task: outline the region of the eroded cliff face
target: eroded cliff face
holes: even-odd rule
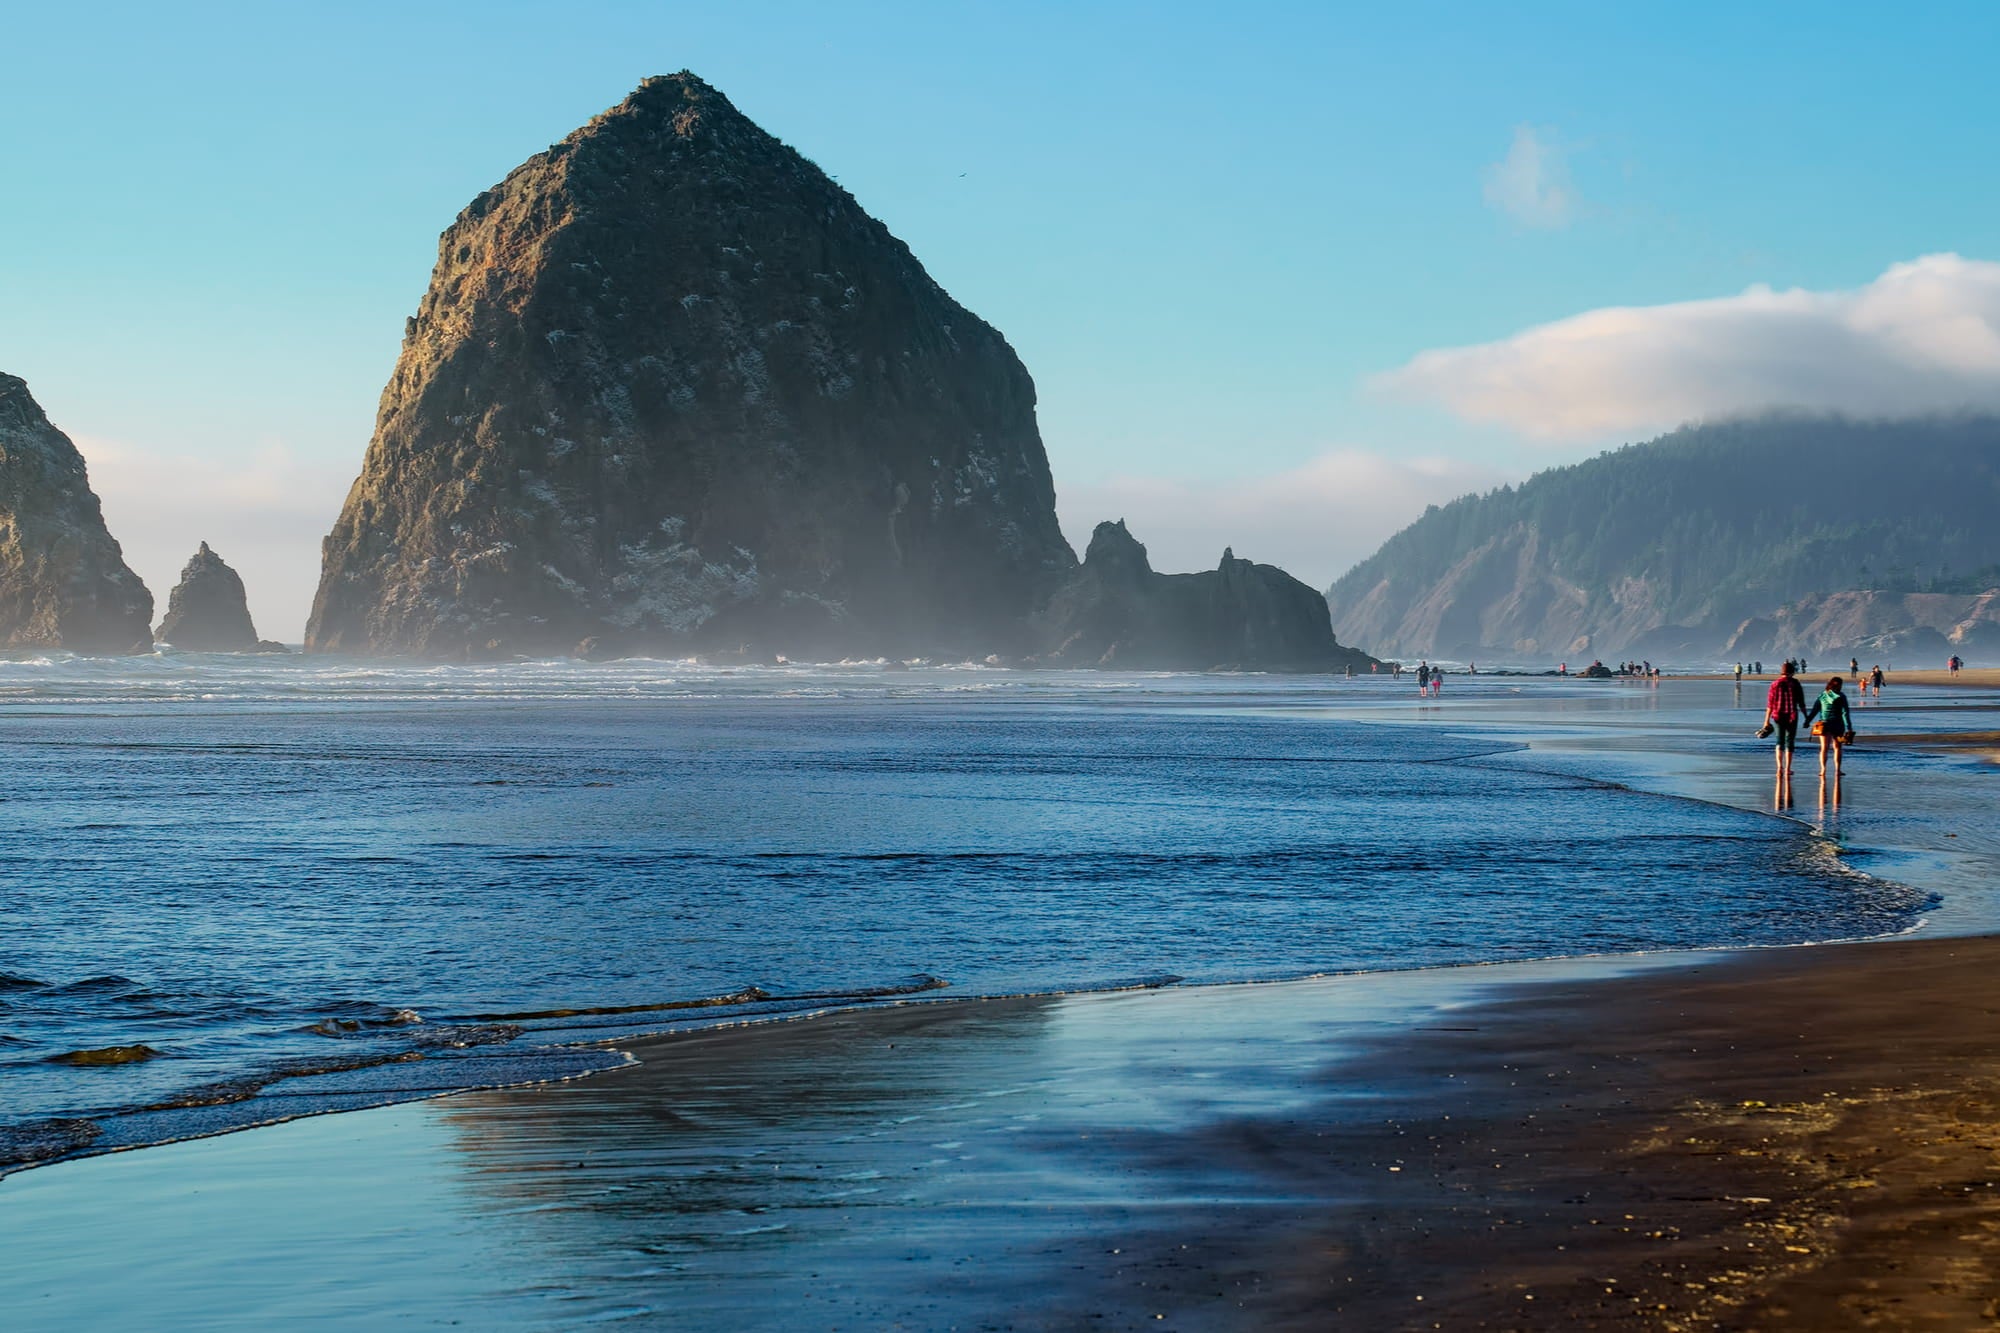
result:
[[[1555,570],[1546,556],[1540,532],[1520,524],[1461,553],[1430,586],[1399,592],[1386,577],[1364,590],[1346,586],[1330,598],[1341,634],[1408,656],[1557,658],[1612,650],[1599,644],[1623,645],[1662,622],[1663,614],[1646,579],[1623,579],[1606,595],[1594,596]]]
[[[1375,659],[1337,644],[1322,595],[1278,568],[1239,559],[1226,550],[1216,570],[1187,574],[1163,574],[1152,571],[1145,547],[1133,537],[1122,521],[1098,524],[1078,574],[1052,598],[1042,620],[1047,647],[1040,660],[1048,665],[1149,670],[1204,670],[1214,668],[1291,671],[1366,670]]]
[[[244,586],[238,573],[204,542],[183,568],[179,581],[169,596],[169,608],[156,633],[157,640],[184,651],[207,652],[283,651],[282,646],[258,641],[248,607]]]
[[[1028,617],[1076,566],[1059,529],[1030,377],[1003,337],[944,293],[903,245],[818,168],[749,121],[715,90],[687,73],[654,80],[475,200],[444,235],[430,288],[411,322],[361,472],[323,549],[323,576],[306,637],[311,650],[439,656],[749,649],[802,656],[1020,653],[1030,646]]]
[[[125,563],[119,546],[105,527],[98,498],[89,486],[84,461],[69,438],[51,424],[20,378],[0,373],[0,647],[60,648],[83,653],[124,653],[150,650],[152,596]]]
[[[1803,599],[1767,616],[1743,620],[1724,646],[1724,657],[1777,659],[1790,654],[1823,659],[1851,655],[1863,657],[1867,665],[1935,666],[1954,653],[1983,666],[2000,658],[2000,588],[1977,594],[1900,593],[1873,591],[1851,591]]]

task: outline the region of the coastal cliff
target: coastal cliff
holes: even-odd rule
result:
[[[655,79],[473,201],[442,238],[433,281],[407,331],[359,477],[323,549],[323,574],[306,635],[309,650],[436,657],[744,650],[807,656],[1019,654],[1032,646],[1028,620],[1077,563],[1058,528],[1031,378],[1004,339],[935,283],[906,247],[820,169],[752,123],[711,86],[685,73]]]
[[[1428,511],[1327,590],[1335,631],[1400,656],[1541,659],[1636,656],[1681,661],[1802,653],[1816,657],[1907,645],[1928,652],[1994,642],[1996,601],[1979,597],[2000,583],[2000,418],[1971,416],[1893,422],[1778,416],[1694,427]]]
[[[99,499],[90,488],[83,459],[68,436],[51,424],[21,378],[0,373],[0,648],[61,648],[82,653],[139,653],[151,648],[152,595],[129,568],[103,520]]]
[[[1098,524],[1078,575],[1052,598],[1043,618],[1049,646],[1041,660],[1050,665],[1152,670],[1196,670],[1226,668],[1292,671],[1329,671],[1371,667],[1375,659],[1336,642],[1322,596],[1276,567],[1237,558],[1226,549],[1216,570],[1184,574],[1163,574],[1152,571],[1145,547],[1132,536],[1122,521]]]

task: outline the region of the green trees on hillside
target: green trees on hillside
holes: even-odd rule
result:
[[[1861,422],[1802,416],[1774,417],[1684,428],[1650,443],[1630,445],[1580,464],[1545,471],[1523,483],[1433,508],[1338,581],[1327,594],[1338,609],[1388,581],[1391,602],[1419,598],[1465,556],[1499,537],[1531,533],[1547,570],[1598,599],[1630,577],[1648,580],[1670,622],[1686,623],[1763,613],[1803,596],[1852,589],[1971,592],[2000,584],[2000,418],[1970,416],[1907,422]]]

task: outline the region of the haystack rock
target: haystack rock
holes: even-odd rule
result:
[[[821,170],[751,122],[709,85],[687,73],[657,78],[475,199],[443,237],[431,285],[407,331],[361,472],[323,549],[323,575],[306,638],[311,650],[446,657],[576,652],[743,651],[812,656],[1009,654],[1032,648],[1030,616],[1076,567],[1058,527],[1031,379],[1003,337],[941,290],[905,246]]]
[[[1152,670],[1198,670],[1220,668],[1304,671],[1329,671],[1371,667],[1376,659],[1336,643],[1324,597],[1277,567],[1239,559],[1226,549],[1216,570],[1185,574],[1154,573],[1145,550],[1121,521],[1098,524],[1078,575],[1051,600],[1045,616],[1045,632],[1052,647],[1043,660],[1052,665]]]
[[[69,438],[51,424],[20,378],[0,373],[0,648],[59,648],[84,653],[135,653],[150,649],[151,594],[123,561],[121,549],[105,527],[99,499],[89,487],[84,460]]]
[[[240,575],[204,542],[182,569],[180,580],[170,594],[169,608],[154,637],[185,652],[283,652],[283,645],[257,639]]]

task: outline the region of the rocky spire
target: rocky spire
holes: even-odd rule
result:
[[[68,437],[50,423],[21,378],[0,373],[0,646],[58,648],[87,653],[120,653],[149,650],[152,596],[125,563],[120,548],[105,527],[98,498],[89,486],[84,460]]]
[[[431,285],[407,331],[359,477],[323,550],[323,575],[307,635],[311,649],[438,656],[568,652],[585,639],[626,651],[753,647],[796,655],[1002,653],[1026,648],[1030,613],[1076,566],[1058,527],[1031,379],[1002,336],[943,292],[901,242],[817,167],[758,127],[698,77],[658,77],[473,201],[443,237]]]
[[[170,595],[169,608],[156,633],[157,640],[184,651],[207,652],[244,652],[275,647],[258,642],[240,576],[203,541],[181,572],[180,580]]]

